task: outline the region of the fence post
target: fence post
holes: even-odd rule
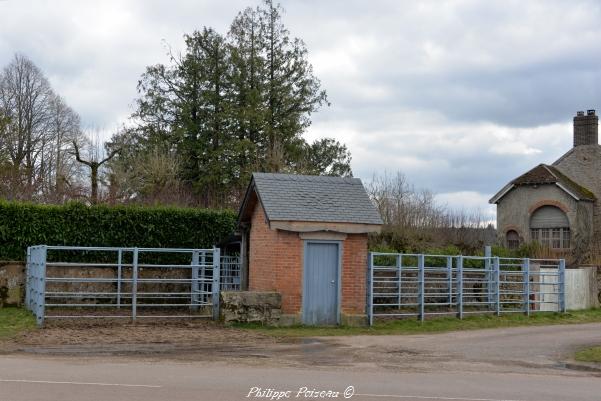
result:
[[[202,304],[206,304],[208,299],[208,284],[206,281],[206,251],[202,251],[200,255],[200,276],[201,300]]]
[[[423,322],[425,318],[425,293],[424,295],[425,289],[425,257],[423,253],[418,256],[418,284],[419,288],[418,293],[419,318],[419,320]]]
[[[138,269],[138,249],[136,246],[133,251],[132,270],[132,299],[131,304],[132,302],[132,321],[136,322],[137,308],[137,303]]]
[[[221,261],[220,254],[220,249],[214,246],[213,251],[213,256],[212,289],[212,295],[213,317],[214,320],[218,320],[220,311],[219,312],[220,304],[220,265]]]
[[[446,266],[447,270],[448,289],[449,291],[448,298],[449,308],[453,307],[452,306],[453,290],[453,280],[452,267],[453,265],[452,256],[447,256]]]
[[[399,311],[401,307],[402,289],[402,254],[397,254],[396,259],[397,274],[398,288],[398,295],[397,304]]]
[[[496,316],[500,316],[501,309],[500,296],[500,261],[499,257],[495,257],[493,260],[494,277],[495,289],[495,302]]]
[[[200,251],[196,250],[192,252],[192,259],[191,263],[192,267],[191,274],[191,310],[196,311],[198,310],[198,306],[199,280],[198,282],[199,276],[199,252]]]
[[[494,277],[493,273],[491,269],[492,265],[491,261],[492,255],[492,250],[491,246],[485,246],[485,250],[484,254],[485,260],[484,259],[485,267],[485,276],[487,288],[487,305],[489,310],[492,310],[494,306],[494,293],[493,295],[494,286],[493,277]]]
[[[26,288],[25,297],[25,305],[28,310],[31,310],[31,306],[30,304],[31,298],[30,287],[31,281],[30,277],[31,263],[31,247],[27,247],[26,266],[26,275],[25,277],[26,281],[25,290]]]
[[[457,256],[457,299],[458,315],[459,319],[463,319],[463,260],[463,256]]]
[[[566,311],[565,289],[566,285],[565,280],[565,259],[559,259],[559,275],[558,279],[559,285],[559,311],[565,313]]]
[[[529,316],[530,314],[530,259],[526,257],[523,261],[523,275],[524,297],[524,306],[526,315]]]
[[[45,315],[45,295],[46,273],[47,247],[43,244],[40,248],[40,258],[38,272],[39,277],[37,278],[38,284],[38,289],[37,294],[38,298],[37,303],[36,319],[38,327],[42,327],[44,325]]]
[[[119,310],[121,306],[121,302],[122,280],[122,249],[118,250],[117,271],[117,307]]]
[[[373,253],[369,251],[368,256],[368,314],[369,326],[373,326]]]

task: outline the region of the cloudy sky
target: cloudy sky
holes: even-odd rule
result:
[[[478,209],[492,217],[495,209],[486,203],[490,196],[512,178],[540,162],[551,162],[571,147],[571,119],[577,110],[601,107],[601,3],[596,1],[415,1],[283,0],[285,22],[292,34],[305,40],[316,75],[320,78],[332,104],[315,115],[307,138],[331,136],[347,144],[352,153],[354,175],[369,180],[375,172],[404,172],[414,185],[435,191],[441,201],[454,208]],[[173,0],[60,1],[0,0],[0,65],[6,65],[17,51],[28,56],[45,72],[54,87],[81,116],[85,126],[110,132],[127,120],[136,91],[136,83],[145,66],[165,61],[165,42],[175,49],[182,49],[182,35],[206,25],[224,33],[237,12],[259,1]]]

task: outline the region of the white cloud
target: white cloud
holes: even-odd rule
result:
[[[571,117],[576,110],[601,107],[601,53],[596,50],[601,38],[601,3],[594,1],[525,1],[483,2],[478,0],[405,2],[346,0],[283,1],[285,22],[292,34],[305,39],[315,71],[333,104],[314,115],[314,122],[306,135],[311,139],[330,135],[347,144],[352,153],[355,175],[366,178],[379,171],[403,170],[417,186],[430,188],[450,203],[490,209],[486,202],[489,196],[516,175],[541,162],[551,162],[571,146]],[[106,136],[128,118],[136,92],[136,83],[146,66],[166,61],[164,40],[177,52],[182,48],[182,35],[207,24],[224,33],[237,12],[260,1],[234,0],[226,2],[187,0],[109,0],[93,3],[74,0],[33,1],[0,0],[0,64],[6,64],[16,51],[26,54],[45,71],[57,91],[81,114],[85,126],[98,127]]]
[[[478,192],[470,191],[459,191],[457,192],[442,193],[436,195],[436,200],[447,207],[449,210],[460,211],[464,211],[474,213],[478,213],[484,222],[489,223],[496,224],[496,206],[488,204],[490,196],[486,194],[482,194]]]

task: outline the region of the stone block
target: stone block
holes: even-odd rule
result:
[[[221,305],[220,309],[221,319],[226,323],[232,323],[236,322],[243,323],[250,323],[273,324],[277,323],[281,316],[281,294],[274,292],[234,291],[221,291],[220,298]]]

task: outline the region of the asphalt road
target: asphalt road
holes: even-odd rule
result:
[[[167,353],[149,359],[149,354],[87,355],[84,348],[71,355],[17,353],[0,356],[0,401],[92,401],[122,400],[126,401],[266,400],[335,399],[345,399],[345,389],[352,400],[557,401],[584,400],[601,400],[601,373],[565,369],[563,363],[573,350],[585,345],[601,341],[601,324],[487,330],[430,335],[402,336],[368,336],[320,339],[316,342],[267,346],[260,352],[255,349],[252,354],[216,359],[202,353],[190,351],[188,358],[170,357]]]
[[[339,392],[337,399],[344,399],[344,391],[351,385],[354,389],[353,400],[483,400],[564,401],[569,400],[598,401],[601,397],[601,378],[587,376],[471,373],[398,373],[382,371],[346,371],[287,368],[265,368],[254,366],[234,366],[222,363],[165,363],[93,361],[69,359],[44,359],[20,356],[8,356],[0,360],[0,398],[4,401],[103,401],[112,400],[135,401],[166,401],[271,399],[252,396],[253,387],[258,387],[265,391],[269,389],[283,393],[289,390],[288,396],[279,399],[320,399],[308,397],[310,390]],[[307,391],[297,394],[305,386]]]

